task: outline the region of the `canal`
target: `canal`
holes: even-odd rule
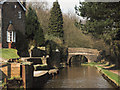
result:
[[[95,67],[86,66],[82,66],[78,63],[76,63],[72,64],[73,65],[67,67],[60,70],[59,74],[55,76],[51,79],[47,81],[47,82],[44,86],[44,88],[112,88],[114,87],[110,85],[100,74]]]

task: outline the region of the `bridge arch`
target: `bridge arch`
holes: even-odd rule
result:
[[[96,49],[82,48],[68,48],[68,55],[67,64],[69,64],[71,57],[75,56],[76,55],[81,55],[85,56],[88,60],[88,62],[93,62],[97,60],[97,56],[99,55],[99,51]]]
[[[79,61],[80,63],[87,62],[88,62],[88,60],[85,56],[81,55],[75,55],[71,56],[71,58],[69,60],[69,64],[71,64],[73,62]]]

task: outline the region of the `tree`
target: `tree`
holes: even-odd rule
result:
[[[35,45],[38,46],[42,45],[44,43],[44,39],[43,30],[41,27],[39,22],[38,19],[36,12],[36,11],[29,6],[27,15],[26,16],[26,35],[28,40],[33,42],[34,41],[35,41]]]
[[[53,34],[55,36],[59,37],[63,37],[63,32],[64,34],[63,29],[63,19],[62,14],[59,3],[57,2],[59,1],[57,1],[53,3],[53,6],[50,12],[51,15],[50,16],[49,22],[50,20],[49,25],[49,34]]]
[[[45,0],[44,2],[28,2],[30,6],[31,4],[32,8],[34,8],[36,11],[40,24],[43,30],[44,35],[47,34],[48,30],[48,28],[50,13],[48,8],[48,4]]]
[[[77,14],[83,17],[86,17],[87,19],[87,20],[86,24],[83,25],[83,29],[82,30],[88,33],[90,33],[97,38],[101,38],[105,40],[104,41],[108,44],[109,44],[110,48],[109,47],[109,52],[107,53],[109,53],[108,57],[109,55],[108,61],[109,59],[112,63],[116,63],[116,66],[118,62],[120,62],[119,58],[120,52],[120,35],[119,37],[120,33],[120,16],[119,18],[120,12],[117,11],[120,9],[120,2],[83,2],[81,3],[80,3],[79,7],[75,7]]]
[[[119,24],[120,20],[119,16],[120,12],[117,11],[120,9],[120,3],[118,2],[111,2],[113,3],[109,2],[83,2],[81,3],[80,3],[79,7],[77,7],[75,8],[78,15],[82,16],[83,17],[87,17],[87,21],[85,25],[84,25],[82,30],[88,33],[90,33],[97,38],[103,38],[105,41],[110,43],[113,38],[115,38],[118,31],[118,28],[120,28]]]

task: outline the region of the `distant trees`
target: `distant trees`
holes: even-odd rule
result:
[[[50,12],[49,26],[49,30],[48,33],[53,35],[57,37],[63,37],[64,32],[63,31],[63,19],[62,14],[59,3],[57,2],[59,1],[57,1],[53,3],[53,6]]]
[[[32,41],[33,42],[34,41],[36,46],[41,46],[44,42],[44,37],[43,30],[40,25],[40,21],[39,23],[38,18],[36,12],[36,11],[29,6],[27,15],[26,16],[26,33],[27,39],[31,42]]]
[[[110,47],[108,51],[108,52],[105,57],[107,57],[105,58],[113,63],[116,63],[116,66],[120,61],[119,57],[120,53],[120,47],[119,49],[120,45],[120,16],[119,18],[120,12],[117,11],[120,9],[120,2],[83,2],[81,3],[80,3],[79,7],[75,7],[76,11],[79,16],[86,17],[87,19],[86,24],[82,25],[82,30],[87,33],[91,33],[95,38],[103,39],[109,46]],[[109,55],[109,59],[108,57]]]

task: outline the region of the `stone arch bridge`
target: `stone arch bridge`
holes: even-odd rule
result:
[[[81,55],[85,56],[88,60],[88,62],[93,62],[97,60],[97,56],[99,55],[99,51],[97,49],[83,48],[68,48],[68,55],[67,64],[71,63],[70,62],[70,60],[72,56]]]

